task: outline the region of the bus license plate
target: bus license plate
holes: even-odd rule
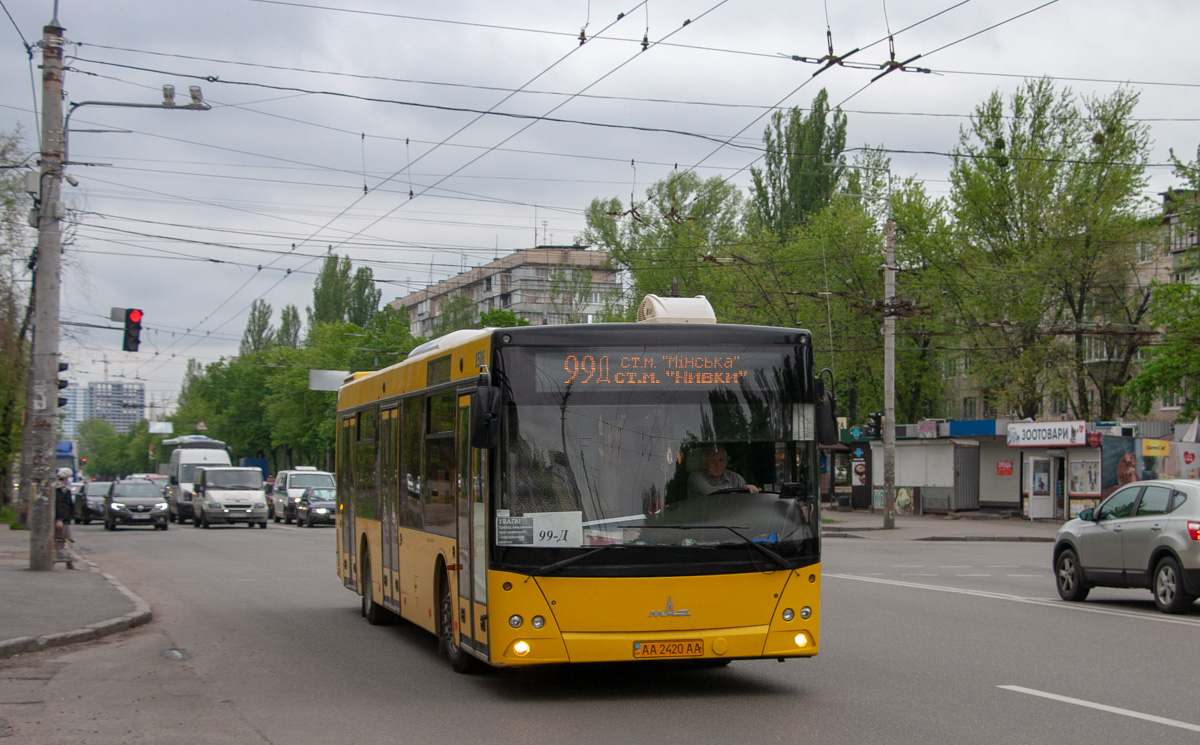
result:
[[[686,657],[699,657],[704,655],[703,640],[693,640],[651,641],[635,642],[633,649],[633,658],[663,658]]]

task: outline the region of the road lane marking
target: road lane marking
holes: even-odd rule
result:
[[[913,589],[920,589],[1037,605],[1052,608],[1150,621],[1169,624],[1191,626],[1200,628],[1200,618],[1181,617],[1158,613],[1153,614],[1134,611],[1119,610],[1081,603],[1072,603],[1053,598],[1027,597],[1003,593],[927,584],[859,575],[850,575],[834,573],[823,573],[821,578],[833,578],[889,585]],[[915,576],[937,576],[935,575],[911,575]]]
[[[947,569],[968,569],[972,567],[969,565],[939,565],[938,568]]]
[[[919,577],[935,577],[939,575],[933,573],[904,573],[900,576]]]
[[[1013,578],[1044,578],[1048,576],[1043,574],[1009,574],[1006,576]]]
[[[1013,685],[999,685],[998,688],[1048,699],[1107,712],[1196,732],[1200,732],[1200,725],[1180,721],[1088,701]]]
[[[958,574],[954,576],[961,577],[990,577],[990,574],[978,573],[969,573],[965,574]]]

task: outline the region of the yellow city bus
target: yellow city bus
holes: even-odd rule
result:
[[[806,330],[699,323],[662,322],[527,327],[458,331],[415,348],[406,360],[380,371],[350,374],[338,394],[337,479],[337,571],[345,586],[361,595],[362,614],[374,625],[400,617],[435,634],[455,670],[465,672],[480,663],[500,667],[555,663],[677,659],[719,665],[735,659],[811,657],[819,651],[820,548],[817,441],[833,442],[833,401],[813,367],[811,334]]]

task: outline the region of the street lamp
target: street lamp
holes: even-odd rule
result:
[[[120,107],[125,108],[156,108],[174,110],[208,111],[212,107],[204,101],[200,86],[189,86],[190,104],[179,106],[175,104],[175,86],[168,84],[162,86],[163,102],[155,104],[100,101],[85,101],[69,104],[63,127],[63,166],[70,165],[69,157],[68,134],[70,130],[70,118],[75,111],[84,106]]]
[[[26,425],[23,429],[22,444],[21,505],[28,505],[30,570],[51,571],[54,563],[53,537],[55,490],[55,446],[58,408],[49,405],[58,384],[61,250],[61,222],[64,216],[59,204],[59,194],[67,160],[67,134],[71,113],[86,105],[121,107],[209,110],[197,87],[191,93],[193,103],[182,107],[168,106],[166,97],[161,104],[89,101],[70,104],[66,118],[62,114],[64,29],[54,17],[43,29],[41,172],[38,179],[38,199],[33,214],[38,232],[32,315],[34,326],[26,398]]]

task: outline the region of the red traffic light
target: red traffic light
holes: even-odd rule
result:
[[[139,323],[142,319],[143,315],[143,311],[139,309],[130,309],[128,312],[128,320],[134,323]]]

